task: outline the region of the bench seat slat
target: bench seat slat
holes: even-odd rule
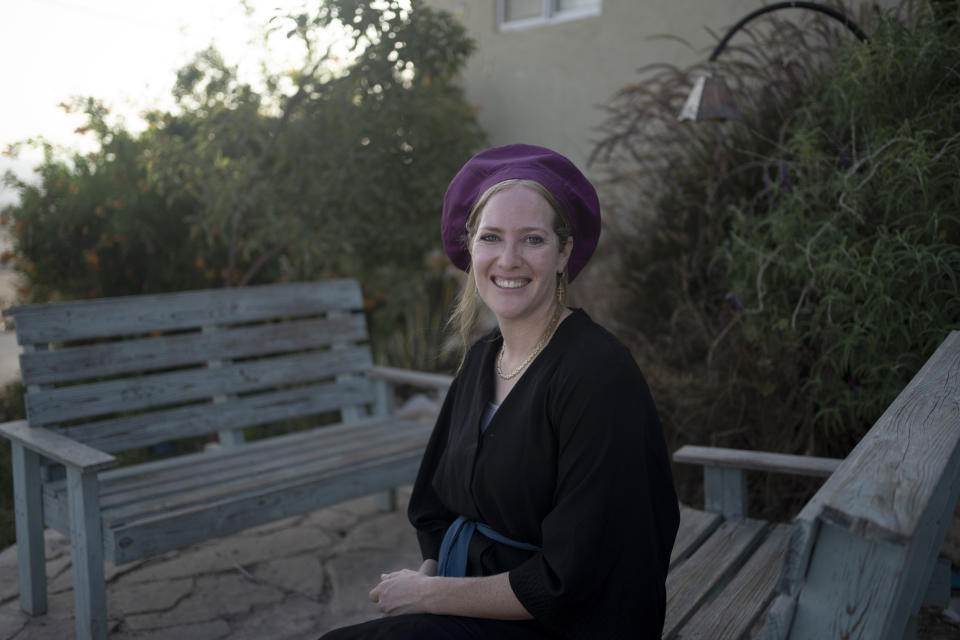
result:
[[[280,486],[322,475],[336,469],[406,451],[423,451],[429,434],[425,434],[422,439],[397,437],[393,442],[379,443],[372,446],[325,456],[319,456],[306,463],[286,465],[263,473],[242,476],[208,485],[204,478],[201,485],[194,485],[177,492],[104,510],[105,521],[111,523],[132,523],[144,518],[211,504],[227,497],[252,495]]]
[[[342,316],[223,329],[215,332],[155,337],[26,353],[19,357],[23,384],[50,384],[130,373],[201,364],[210,360],[243,358],[329,346],[335,342],[354,342],[366,339],[365,318],[360,313]]]
[[[783,557],[788,543],[791,529],[789,525],[777,525],[767,538],[717,597],[699,609],[681,631],[680,636],[685,640],[738,640],[751,628],[772,600]]]
[[[368,404],[374,401],[374,391],[367,380],[348,380],[341,382],[329,383],[229,399],[225,403],[196,405],[75,426],[61,430],[76,439],[104,451],[110,452],[216,432],[225,428],[235,429],[321,413],[342,407]]]
[[[240,393],[291,384],[300,384],[342,373],[361,373],[372,365],[368,349],[362,346],[348,348],[228,364],[216,369],[199,368],[89,384],[64,387],[34,393],[27,396],[28,415],[32,424],[49,424],[61,421],[194,401],[219,395]]]
[[[362,442],[355,439],[342,439],[338,442],[328,443],[302,443],[285,451],[271,450],[268,456],[257,458],[249,455],[230,464],[221,458],[214,464],[198,464],[192,467],[182,467],[178,470],[167,469],[158,474],[146,473],[136,481],[123,485],[114,485],[109,493],[101,492],[101,504],[104,511],[173,494],[192,490],[197,482],[195,476],[202,475],[206,489],[238,479],[265,476],[274,471],[347,455],[365,448],[411,440],[414,435],[403,429],[381,429],[374,433],[364,432]]]
[[[710,534],[719,526],[723,519],[719,513],[699,510],[680,504],[680,522],[670,561],[670,569],[691,555]]]
[[[171,491],[162,483],[140,485],[134,500],[112,500],[101,494],[102,511],[105,527],[115,527],[122,523],[155,516],[159,514],[191,508],[243,495],[326,473],[333,469],[405,451],[422,451],[429,436],[430,426],[414,421],[391,420],[379,422],[371,421],[362,426],[350,425],[350,429],[341,432],[336,440],[318,438],[322,444],[328,445],[329,452],[310,450],[303,438],[296,438],[294,451],[306,449],[313,455],[299,456],[288,451],[285,458],[279,454],[275,441],[284,440],[287,435],[250,443],[238,448],[194,455],[192,464],[179,466],[181,483],[178,491]],[[45,495],[51,527],[65,521],[66,489],[64,482],[46,484]],[[116,487],[118,482],[136,483],[141,477],[149,481],[153,475],[153,463],[116,471],[134,471],[121,479],[105,474],[109,485]],[[206,463],[213,464],[222,471],[224,460],[235,460],[234,473],[219,475],[207,473]],[[251,462],[248,449],[264,449],[259,461]],[[160,468],[162,474],[171,470]],[[318,429],[307,433],[323,432]]]
[[[415,478],[422,454],[422,450],[409,451],[347,467],[341,467],[316,477],[298,479],[286,485],[279,485],[246,497],[231,499],[149,519],[114,529],[105,529],[105,548],[107,557],[116,564],[232,533],[254,526],[390,488],[411,483]]]
[[[306,431],[253,441],[254,447],[238,447],[210,449],[199,452],[153,461],[130,467],[112,470],[101,474],[101,499],[108,500],[115,494],[132,490],[144,485],[158,484],[179,479],[186,473],[185,468],[202,467],[204,474],[216,473],[221,470],[257,463],[264,458],[280,458],[300,452],[343,446],[354,446],[362,438],[352,437],[350,430],[356,427],[355,422],[314,428]],[[364,424],[359,432],[363,438],[374,438],[391,433],[392,423],[381,420],[371,424]],[[308,436],[300,438],[294,436]]]
[[[189,329],[220,324],[254,322],[277,318],[319,315],[335,310],[362,310],[363,301],[359,285],[353,278],[333,281],[249,286],[240,288],[203,290],[141,296],[129,296],[83,301],[28,305],[6,310],[3,315],[16,319],[18,344],[35,344]]]
[[[714,589],[728,578],[729,574],[738,568],[755,547],[766,525],[763,521],[743,518],[725,521],[687,560],[668,573],[666,584],[667,596],[667,610],[663,633],[664,638],[672,637]]]

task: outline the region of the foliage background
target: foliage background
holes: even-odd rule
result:
[[[78,133],[94,138],[95,152],[65,154],[40,140],[25,140],[22,145],[42,145],[45,154],[36,185],[6,173],[3,184],[19,193],[20,201],[0,211],[0,220],[12,236],[13,250],[1,256],[21,276],[20,302],[29,303],[348,276],[360,279],[375,357],[379,362],[420,369],[449,369],[455,362],[439,357],[446,311],[458,284],[441,253],[437,221],[446,184],[467,158],[484,145],[485,138],[455,78],[474,46],[463,28],[447,13],[432,10],[418,0],[315,0],[301,14],[276,16],[267,28],[302,43],[303,65],[281,76],[264,75],[256,87],[238,80],[235,69],[213,49],[202,51],[177,74],[174,109],[146,113],[147,129],[139,134],[112,120],[111,115],[96,98],[73,98],[61,106],[87,115]],[[0,443],[0,549],[14,541],[9,445]],[[22,386],[8,386],[0,397],[0,419],[23,418]],[[127,461],[155,455],[155,451],[125,452]],[[343,35],[332,45],[321,34],[329,28]],[[201,446],[193,440],[176,446]]]
[[[872,37],[869,47],[855,43],[843,29],[804,13],[770,17],[736,38],[720,59],[745,117],[742,123],[714,127],[675,123],[675,117],[699,68],[650,67],[606,105],[609,117],[593,157],[603,179],[607,263],[590,269],[604,281],[579,284],[581,296],[634,349],[653,389],[673,449],[685,442],[842,457],[873,422],[951,328],[960,328],[958,193],[960,186],[960,40],[956,3],[904,4],[894,16],[856,16]],[[457,23],[416,3],[408,15],[395,4],[337,0],[310,14],[278,17],[275,24],[311,44],[315,30],[336,21],[350,25],[357,58],[347,69],[334,65],[329,52],[308,46],[303,68],[284,78],[266,78],[262,90],[243,85],[215,51],[203,51],[179,76],[176,111],[150,113],[151,128],[138,136],[112,125],[97,101],[77,101],[101,147],[93,154],[60,161],[50,148],[38,187],[6,179],[21,191],[22,203],[2,212],[16,239],[12,262],[25,279],[24,299],[36,301],[347,275],[359,276],[366,292],[379,361],[423,369],[450,366],[436,359],[445,312],[457,286],[437,248],[435,224],[443,190],[456,169],[484,139],[453,78],[472,48]],[[754,514],[781,518],[816,487],[816,480],[753,476]],[[695,504],[702,480],[696,470],[677,469],[681,498]],[[16,417],[16,401],[8,390],[9,417]]]
[[[608,104],[609,118],[595,158],[603,166],[615,214],[611,268],[617,288],[606,314],[636,350],[655,392],[673,447],[693,443],[843,458],[950,331],[960,327],[960,222],[957,218],[960,182],[960,82],[955,2],[940,14],[904,2],[896,15],[860,17],[872,39],[867,46],[819,18],[789,22],[775,14],[755,26],[720,57],[721,70],[742,80],[733,83],[744,121],[722,125],[676,123],[676,115],[698,69],[651,68]],[[752,512],[772,517],[787,515],[817,487],[815,482],[769,475],[753,478]],[[695,470],[679,469],[682,499],[696,502],[703,480]]]
[[[446,13],[430,9],[421,2],[329,0],[297,15],[277,15],[270,26],[303,44],[303,66],[283,76],[264,76],[257,88],[237,80],[236,71],[213,49],[202,51],[177,74],[174,110],[147,113],[148,130],[137,135],[110,121],[109,114],[95,98],[77,99],[64,107],[86,113],[89,124],[79,130],[97,141],[97,151],[63,160],[48,146],[37,186],[7,175],[5,183],[20,193],[21,203],[5,208],[1,216],[13,233],[14,251],[5,257],[23,277],[22,298],[33,302],[348,276],[357,277],[363,285],[377,360],[429,370],[451,366],[437,357],[441,325],[416,324],[447,303],[455,282],[434,257],[439,244],[436,222],[446,184],[465,160],[483,145],[485,138],[455,79],[473,47],[462,26]],[[344,34],[335,47],[320,35],[330,28]]]

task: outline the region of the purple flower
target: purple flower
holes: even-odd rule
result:
[[[735,293],[729,291],[724,298],[725,302],[735,311],[739,313],[744,313],[745,310],[742,304],[739,300]]]

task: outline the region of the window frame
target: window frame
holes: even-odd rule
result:
[[[557,0],[542,0],[541,14],[539,16],[511,21],[505,21],[505,0],[496,0],[496,14],[497,26],[500,31],[509,31],[523,29],[546,24],[562,22],[600,15],[602,10],[602,0],[597,0],[595,5],[576,9],[562,10],[557,10]]]

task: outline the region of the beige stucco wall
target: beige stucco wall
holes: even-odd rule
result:
[[[547,146],[562,152],[589,173],[586,162],[598,136],[594,129],[603,121],[603,112],[598,107],[622,87],[637,80],[637,68],[657,62],[684,66],[706,58],[716,41],[707,31],[707,27],[719,33],[751,11],[765,4],[759,0],[602,0],[601,15],[501,32],[496,27],[496,0],[427,0],[430,5],[448,10],[460,19],[478,45],[462,77],[468,99],[479,108],[479,120],[494,145],[525,142]],[[689,45],[655,36],[666,34],[684,39]]]

